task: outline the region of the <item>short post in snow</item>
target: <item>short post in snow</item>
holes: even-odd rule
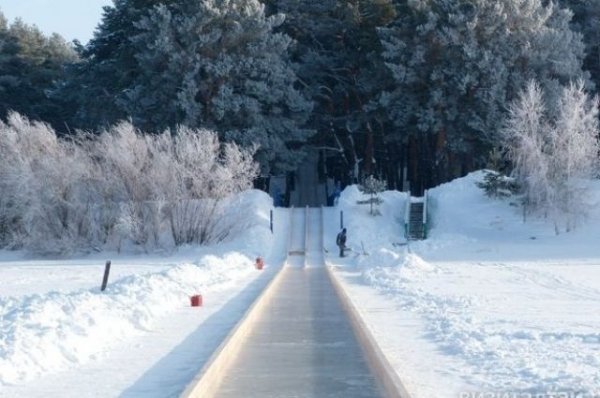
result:
[[[104,291],[106,289],[108,281],[111,266],[111,262],[112,261],[108,260],[105,265],[105,269],[102,283],[101,290],[102,291]]]
[[[340,211],[340,229],[343,229],[344,227],[344,215],[343,211],[344,210]]]
[[[272,234],[273,232],[273,211],[271,208],[270,213],[270,230]]]

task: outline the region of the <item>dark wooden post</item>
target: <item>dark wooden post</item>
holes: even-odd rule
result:
[[[273,232],[273,211],[271,208],[270,213],[270,230],[272,234]]]
[[[344,227],[344,215],[343,211],[340,211],[340,229],[343,229]]]
[[[108,281],[111,266],[111,262],[112,261],[108,260],[105,265],[105,269],[102,283],[101,290],[102,291],[104,291],[106,289]]]

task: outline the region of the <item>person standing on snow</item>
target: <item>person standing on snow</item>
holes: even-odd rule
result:
[[[340,250],[340,257],[344,257],[344,250],[346,247],[345,245],[347,237],[346,234],[346,228],[343,228],[341,232],[339,232],[336,238],[336,243],[338,246]]]

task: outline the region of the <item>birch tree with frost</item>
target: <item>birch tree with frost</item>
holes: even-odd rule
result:
[[[530,81],[525,89],[510,107],[503,133],[509,157],[514,166],[514,175],[524,188],[524,213],[535,212],[550,215],[555,225],[555,232],[559,234],[561,223],[568,232],[575,227],[576,223],[586,212],[587,181],[597,176],[600,147],[598,139],[600,132],[598,117],[598,97],[592,98],[586,93],[583,82],[579,81],[562,88],[556,104],[549,105],[544,102],[542,88],[534,81]]]

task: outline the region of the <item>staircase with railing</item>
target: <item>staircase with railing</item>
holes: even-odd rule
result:
[[[405,236],[407,240],[422,240],[427,238],[428,217],[427,210],[428,201],[427,198],[427,191],[425,191],[424,197],[409,197],[407,200],[405,212]]]

